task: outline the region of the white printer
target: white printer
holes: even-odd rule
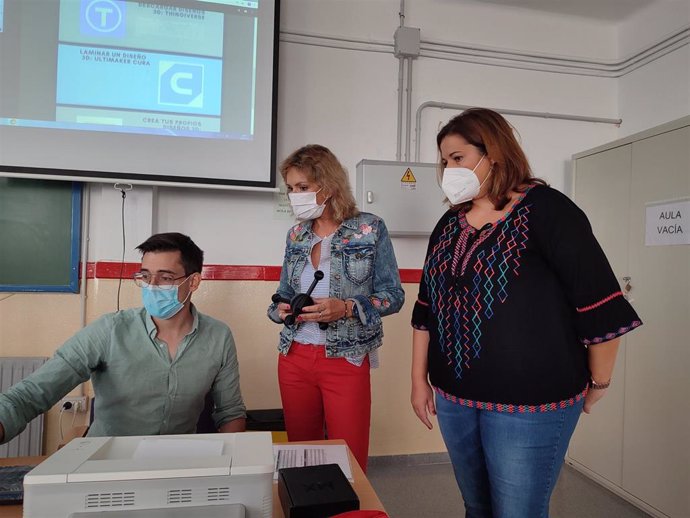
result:
[[[90,437],[75,439],[52,455],[26,475],[24,482],[24,518],[169,518],[193,516],[197,518],[270,518],[272,514],[273,454],[270,432],[245,432],[247,433],[116,437]]]

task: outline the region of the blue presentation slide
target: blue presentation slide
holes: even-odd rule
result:
[[[222,60],[218,59],[112,48],[69,44],[60,44],[58,50],[57,104],[61,105],[132,109],[162,112],[219,116],[221,111]]]
[[[252,8],[254,9],[258,8],[259,4],[258,0],[203,0],[211,3],[215,3],[219,4],[230,5],[240,7]]]
[[[263,0],[178,0],[171,2],[128,0],[0,0],[0,129],[4,126],[175,136],[209,139],[253,140],[260,13],[257,8]]]

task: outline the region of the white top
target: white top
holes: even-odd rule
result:
[[[301,275],[301,293],[305,293],[313,281],[315,269],[311,261],[311,252],[316,244],[321,242],[321,252],[318,266],[318,270],[322,271],[324,275],[323,279],[319,281],[311,294],[311,298],[328,298],[330,291],[330,274],[331,266],[330,245],[332,240],[333,234],[331,234],[322,238],[314,234],[310,250],[310,256]],[[319,345],[324,345],[326,340],[326,331],[319,328],[318,323],[314,322],[302,322],[299,326],[294,336],[295,341],[306,344]]]
[[[311,260],[311,252],[316,244],[320,242],[321,246],[319,262],[317,269],[322,271],[324,275],[323,279],[318,282],[311,294],[311,298],[328,298],[330,293],[331,250],[331,243],[334,233],[321,238],[319,235],[313,234],[309,257],[300,278],[300,292],[305,293],[313,281],[315,269]],[[316,322],[302,322],[295,333],[294,340],[300,343],[314,345],[324,345],[326,341],[326,330],[321,330]],[[378,350],[369,352],[370,367],[375,368],[379,367]],[[348,362],[357,366],[361,366],[366,355],[346,359]]]

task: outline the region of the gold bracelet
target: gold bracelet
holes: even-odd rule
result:
[[[603,383],[598,383],[593,380],[595,379],[590,379],[590,388],[594,390],[601,390],[605,389],[609,387],[611,383],[611,379]]]

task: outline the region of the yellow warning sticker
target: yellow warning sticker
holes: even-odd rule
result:
[[[416,179],[411,169],[409,168],[408,167],[401,179],[401,182],[408,183],[416,183]]]

